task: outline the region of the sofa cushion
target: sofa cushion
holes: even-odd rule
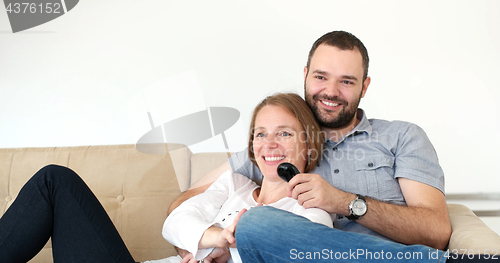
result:
[[[111,146],[36,148],[0,149],[0,217],[15,198],[24,184],[34,173],[47,164],[57,164],[69,167],[79,174],[92,190],[108,213],[131,253],[136,261],[142,261],[150,259],[158,259],[177,254],[174,248],[161,236],[162,226],[167,214],[169,205],[181,194],[169,154],[146,154],[138,152],[133,145],[117,145]],[[52,262],[50,251],[43,251],[31,262]],[[181,145],[169,145],[169,149],[186,148]],[[185,151],[185,159],[190,160],[190,151]],[[49,241],[44,250],[51,249]],[[189,171],[189,167],[183,170]]]

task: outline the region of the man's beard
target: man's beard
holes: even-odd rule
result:
[[[360,102],[361,96],[357,100],[350,103],[336,96],[332,97],[329,97],[325,95],[321,96],[318,94],[312,96],[306,92],[305,93],[306,101],[313,113],[320,126],[335,129],[339,129],[347,127],[353,120],[355,116]],[[332,102],[341,104],[343,107],[337,117],[331,117],[327,114],[332,111],[325,109],[320,109],[318,105],[319,100],[327,100]]]

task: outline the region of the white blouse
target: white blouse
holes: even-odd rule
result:
[[[198,245],[201,238],[205,231],[211,226],[219,227],[224,229],[231,225],[235,217],[241,209],[255,207],[257,203],[253,196],[254,190],[259,187],[258,185],[246,177],[228,170],[221,175],[206,191],[185,201],[170,214],[165,221],[162,233],[165,239],[172,244],[188,251],[198,260],[205,258],[213,249],[198,249]],[[305,217],[314,222],[320,223],[333,228],[332,217],[326,211],[316,208],[304,209],[294,198],[286,197],[267,205],[294,213]],[[236,248],[230,248],[232,261],[227,262],[241,262],[238,252]]]

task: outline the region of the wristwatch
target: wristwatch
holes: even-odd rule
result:
[[[350,220],[356,220],[360,218],[366,214],[368,208],[367,205],[365,197],[357,193],[357,197],[355,199],[351,201],[349,205],[349,209],[350,213],[346,218]]]

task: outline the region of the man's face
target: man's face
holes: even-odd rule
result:
[[[304,70],[305,84],[305,95],[306,101],[322,127],[334,129],[342,129],[354,123],[360,99],[364,96],[370,81],[369,76],[363,83],[363,76],[364,72],[361,53],[357,50],[341,50],[336,47],[322,44],[317,48],[310,61],[309,70],[306,66]]]

